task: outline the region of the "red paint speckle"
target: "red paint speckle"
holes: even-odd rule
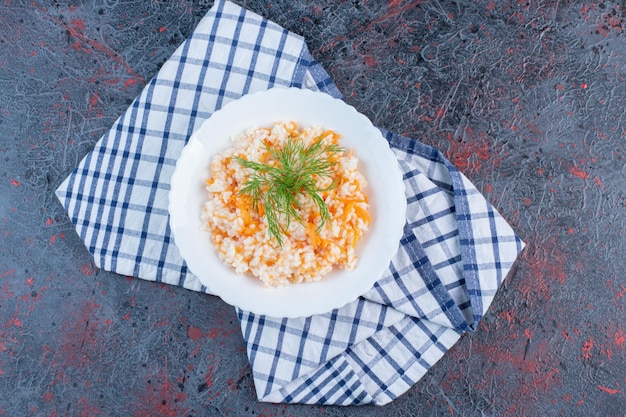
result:
[[[98,92],[94,92],[89,98],[89,109],[93,109],[97,104],[99,100],[99,96]]]
[[[551,237],[539,247],[535,248],[529,248],[530,250],[523,252],[523,257],[529,262],[531,273],[527,282],[522,283],[520,290],[524,293],[536,293],[546,300],[550,298],[551,285],[555,280],[562,284],[566,282],[568,276],[565,270],[565,266],[567,262],[567,256],[556,242],[556,238]]]
[[[538,356],[526,352],[524,347],[525,343],[518,343],[514,349],[504,349],[500,346],[488,344],[476,343],[473,353],[489,358],[499,365],[486,371],[485,380],[495,377],[499,378],[514,373],[520,383],[507,389],[514,389],[514,392],[506,392],[507,386],[500,387],[502,395],[520,395],[524,397],[532,397],[538,392],[544,392],[562,384],[559,368],[551,367],[542,359],[540,353]],[[534,347],[534,352],[544,352],[550,349],[545,341],[538,339]]]
[[[613,353],[611,349],[606,347],[602,347],[600,350],[601,354],[605,355],[609,360],[611,360],[613,355]]]
[[[581,351],[582,351],[582,357],[585,359],[590,359],[592,355],[591,351],[594,345],[594,340],[590,336],[590,338],[586,340],[583,344]]]
[[[626,294],[626,286],[619,284],[619,288],[617,288],[613,285],[613,281],[611,280],[607,280],[606,284],[609,289],[615,292],[615,296],[613,300],[613,305],[618,306],[621,300]]]
[[[80,270],[84,275],[91,276],[93,275],[94,270],[90,264],[85,264],[81,266]]]
[[[52,393],[48,391],[43,395],[43,399],[47,402],[51,402],[53,399],[53,395]]]
[[[374,56],[369,55],[364,58],[364,62],[367,66],[374,67],[377,65],[377,62]]]
[[[162,33],[167,29],[164,27],[160,27],[159,30],[160,33]]]
[[[5,277],[14,273],[15,271],[14,269],[10,269],[2,273],[0,273],[0,277]]]
[[[16,181],[18,180],[12,179],[11,182],[12,185],[17,187],[18,186],[20,185],[20,182]]]
[[[11,318],[6,324],[5,327],[15,326],[16,327],[21,327],[21,321],[18,316],[19,312],[16,306],[15,312]]]
[[[203,333],[201,329],[198,328],[193,326],[189,326],[187,330],[187,334],[189,338],[195,341],[199,340],[203,337]]]
[[[528,197],[525,197],[523,202],[524,206],[528,207],[532,204],[532,200]]]
[[[220,337],[225,337],[229,336],[238,331],[238,329],[230,329],[230,330],[214,327],[216,328],[213,328],[208,332],[207,337],[214,340]]]
[[[453,162],[453,164],[463,171],[469,169],[476,170],[480,169],[483,161],[491,160],[493,146],[487,138],[482,134],[476,134],[471,128],[467,127],[463,132],[461,137],[457,137],[451,133],[446,133],[446,137],[450,145],[445,155]],[[435,113],[435,119],[443,119],[446,114],[446,109],[438,107]],[[493,164],[497,166],[498,161],[494,159]]]
[[[508,323],[512,323],[516,321],[517,319],[515,312],[515,309],[509,309],[511,310],[506,310],[501,312],[499,315],[500,318],[506,319]]]
[[[85,29],[85,25],[83,20],[79,19],[74,19],[71,21],[71,25],[77,30],[84,31]]]
[[[143,81],[143,78],[131,68],[128,65],[122,58],[121,56],[104,44],[89,38],[84,35],[85,26],[83,21],[79,19],[75,19],[68,25],[56,19],[52,19],[59,25],[65,26],[70,35],[77,41],[71,46],[75,49],[89,54],[93,52],[94,50],[103,53],[107,55],[115,61],[124,66],[127,72],[138,80]],[[88,48],[83,45],[88,44],[91,48]]]
[[[213,386],[213,378],[214,366],[210,364],[209,369],[205,377],[205,381],[207,385],[209,388]]]
[[[614,343],[621,349],[623,349],[626,341],[626,335],[622,329],[619,329],[614,335]]]
[[[599,188],[603,188],[603,184],[601,180],[596,176],[595,178],[594,176],[594,179]]]
[[[611,389],[601,385],[598,385],[598,388],[603,391],[611,395],[615,395],[622,392],[616,389]]]
[[[380,23],[382,21],[389,20],[409,9],[414,7],[422,2],[422,0],[413,1],[409,2],[405,2],[401,0],[390,0],[388,4],[388,11],[385,15],[371,22],[369,26]]]
[[[590,175],[586,172],[579,169],[575,167],[571,167],[569,171],[571,174],[582,179],[587,179],[589,176]]]
[[[89,402],[84,396],[78,400],[76,407],[78,411],[78,416],[83,417],[89,417],[99,415],[101,415],[102,412],[98,407],[91,404]]]
[[[236,383],[234,379],[235,378],[229,378],[227,381],[227,386],[230,391],[236,392],[238,391]]]
[[[482,330],[486,332],[490,332],[489,331],[488,327],[484,324],[484,321],[481,321],[480,324]]]
[[[62,357],[65,365],[69,367],[83,367],[89,364],[94,358],[98,358],[101,354],[102,344],[99,338],[101,332],[99,324],[101,305],[93,302],[87,302],[82,305],[80,309],[72,312],[67,318],[61,328],[61,332],[64,338],[64,342],[61,347]]]

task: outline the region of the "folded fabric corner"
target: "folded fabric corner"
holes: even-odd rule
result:
[[[325,360],[315,360],[314,351],[319,352],[337,345],[342,338],[341,330],[331,329],[322,337],[318,326],[307,326],[312,318],[281,320],[281,342],[272,349],[265,332],[250,332],[256,343],[248,343],[248,351],[253,370],[257,395],[260,401],[312,404],[339,405],[385,405],[404,393],[429,370],[462,335],[457,331],[395,312],[382,306],[381,316],[388,314],[393,317],[393,324],[379,323],[368,332],[369,336],[343,349],[338,349],[337,354]],[[306,340],[295,352],[289,349],[291,337],[285,335],[293,333],[294,329],[308,329],[306,335],[299,340]],[[244,332],[259,319],[263,320],[263,325],[274,329],[274,324],[262,318],[250,317],[247,313],[239,312]],[[342,323],[344,317],[353,317],[352,307],[348,306],[331,313],[336,323]],[[363,307],[363,322],[370,316],[365,313],[378,309],[371,302],[361,299],[355,303]]]
[[[407,195],[407,221],[399,250],[390,265],[388,274],[384,275],[364,297],[373,301],[390,305],[410,316],[421,318],[461,331],[473,331],[491,303],[497,290],[513,265],[524,244],[505,220],[466,177],[436,149],[414,140],[383,130],[402,167]]]

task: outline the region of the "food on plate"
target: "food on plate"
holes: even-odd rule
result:
[[[340,135],[331,130],[325,130],[319,126],[301,127],[294,122],[280,122],[270,127],[251,128],[232,138],[233,146],[217,155],[211,160],[210,177],[205,181],[208,198],[202,210],[202,224],[211,234],[212,241],[221,259],[240,273],[249,273],[258,278],[268,287],[278,287],[293,283],[318,281],[335,267],[350,270],[355,269],[358,259],[356,253],[357,243],[368,228],[370,218],[365,178],[358,170],[358,160],[352,151],[347,152],[339,146]]]

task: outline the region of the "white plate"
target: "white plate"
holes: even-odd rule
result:
[[[277,317],[303,317],[327,312],[351,302],[370,289],[383,273],[397,250],[405,222],[406,199],[402,175],[395,157],[381,133],[366,117],[347,104],[324,93],[294,88],[273,88],[266,91],[250,94],[229,103],[206,120],[192,135],[181,154],[171,179],[169,202],[170,224],[175,243],[191,271],[210,292],[221,297],[227,303],[253,313]],[[347,149],[353,149],[360,162],[359,169],[368,181],[366,192],[369,196],[371,221],[369,228],[357,246],[358,264],[354,271],[334,270],[318,282],[292,285],[280,288],[265,288],[260,280],[248,275],[240,275],[219,259],[217,252],[211,242],[210,233],[202,230],[200,216],[202,207],[207,198],[204,182],[209,176],[212,155],[231,147],[231,137],[251,127],[272,126],[275,122],[294,120],[301,126],[318,125],[326,129],[331,129],[342,135],[339,144]]]

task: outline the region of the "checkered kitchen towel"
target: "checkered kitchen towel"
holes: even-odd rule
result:
[[[524,244],[470,182],[436,150],[418,142],[384,131],[404,173],[408,205],[406,225],[400,248],[383,276],[368,293],[346,306],[326,314],[300,319],[276,319],[238,311],[260,401],[329,404],[385,404],[409,389],[465,332],[474,330]],[[323,91],[337,98],[341,95],[324,70],[312,59],[302,38],[234,4],[218,0],[189,39],[182,44],[109,131],[96,144],[56,192],[98,267],[114,272],[206,292],[194,275],[190,274],[170,235],[167,210],[169,182],[176,160],[192,132],[219,107],[247,93],[277,86],[293,86]]]

